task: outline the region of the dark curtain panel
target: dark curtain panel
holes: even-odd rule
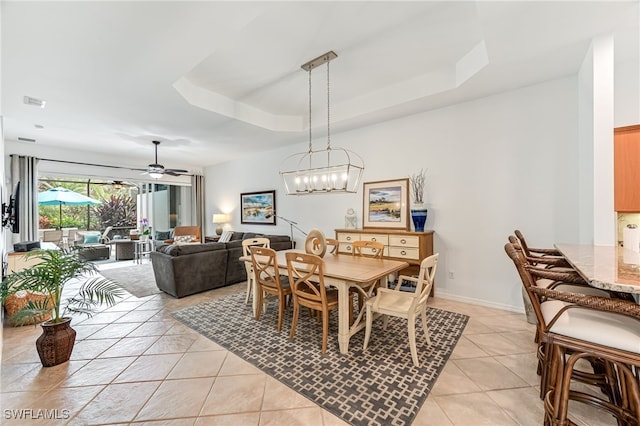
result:
[[[204,241],[205,229],[205,207],[204,176],[200,175],[195,175],[191,177],[191,194],[193,202],[192,217],[192,223],[200,227],[201,231],[201,241]]]
[[[38,220],[39,216],[38,211],[38,166],[39,160],[34,157],[11,155],[11,175],[12,185],[10,190],[15,198],[16,185],[20,182],[19,197],[19,233],[13,235],[13,241],[35,241],[39,240],[38,233]]]

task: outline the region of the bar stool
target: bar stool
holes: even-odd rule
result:
[[[545,425],[566,425],[572,423],[568,419],[568,402],[572,400],[598,407],[608,411],[623,425],[637,425],[640,412],[640,395],[638,380],[638,369],[640,365],[640,305],[623,300],[549,289],[535,286],[535,275],[544,269],[526,265],[523,254],[509,242],[504,249],[514,261],[539,318],[540,347],[543,351],[542,362],[541,392],[545,402]],[[602,391],[602,396],[570,389],[570,384],[575,380],[595,386]],[[579,359],[588,359],[594,368],[593,373],[578,370],[574,367]]]

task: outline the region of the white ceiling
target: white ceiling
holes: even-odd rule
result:
[[[36,139],[36,145],[90,151],[107,155],[120,154],[143,167],[154,159],[151,140],[160,139],[159,162],[167,167],[198,169],[252,152],[307,141],[308,75],[299,66],[332,49],[339,57],[330,63],[332,130],[336,132],[577,73],[594,35],[615,34],[616,61],[638,60],[640,14],[638,0],[625,2],[486,2],[425,1],[393,2],[170,2],[60,2],[2,1],[2,107],[5,140],[14,141],[19,137]],[[320,139],[326,127],[326,72],[324,66],[313,71],[313,125]],[[46,100],[45,109],[24,105],[24,95]]]

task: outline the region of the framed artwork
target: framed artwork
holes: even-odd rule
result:
[[[241,224],[253,224],[276,225],[276,218],[275,214],[276,210],[276,201],[275,190],[269,190],[271,191],[266,191],[246,193],[241,193]]]
[[[409,178],[402,179],[363,183],[363,228],[386,228],[403,229],[408,230],[410,225],[408,218],[409,216]]]

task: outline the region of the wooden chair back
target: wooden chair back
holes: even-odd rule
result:
[[[352,242],[352,256],[364,256],[378,258],[382,258],[384,251],[384,245],[382,242],[374,241],[365,241],[360,240]]]
[[[270,241],[268,238],[260,237],[256,238],[246,239],[242,241],[243,256],[247,256],[251,255],[250,247],[254,246],[270,248]]]
[[[255,275],[256,283],[266,290],[272,293],[275,291],[281,290],[282,286],[280,278],[279,268],[276,259],[276,251],[270,248],[255,246],[251,246],[250,249],[252,264]],[[259,261],[257,256],[260,256]]]
[[[325,310],[327,305],[327,293],[324,281],[324,263],[322,259],[315,255],[300,253],[288,252],[286,256],[287,265],[289,280],[294,298],[294,303],[316,310]]]
[[[326,241],[327,248],[329,249],[329,253],[334,255],[338,254],[339,245],[339,241],[337,239],[327,238]]]

